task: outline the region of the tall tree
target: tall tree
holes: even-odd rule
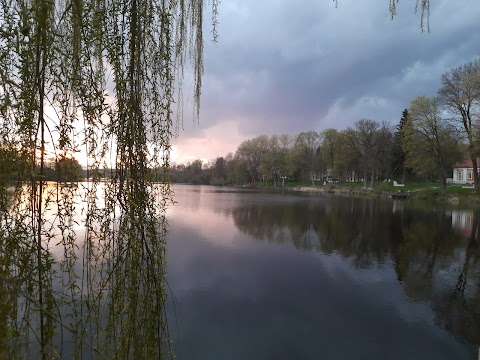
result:
[[[446,180],[453,164],[461,158],[461,152],[459,146],[459,135],[456,129],[441,118],[441,113],[437,99],[420,96],[411,102],[407,122],[404,126],[402,132],[404,137],[403,146],[406,156],[407,163],[417,174],[422,175],[433,173],[437,175],[440,179],[441,189],[442,193],[446,193]]]
[[[377,134],[377,144],[375,155],[376,164],[377,168],[376,174],[378,179],[383,179],[391,177],[391,153],[393,137],[392,131],[390,126],[387,122],[383,121]]]
[[[245,162],[240,158],[238,154],[234,156],[232,153],[228,153],[225,157],[225,161],[227,162],[226,172],[227,170],[227,182],[230,184],[238,185],[247,183],[249,180],[249,174],[246,167]]]
[[[268,136],[262,135],[255,138],[247,140],[241,143],[237,150],[236,154],[245,164],[251,179],[251,183],[255,184],[259,174],[259,167],[261,166],[269,147],[269,141]]]
[[[218,185],[224,185],[226,181],[227,173],[227,162],[224,157],[217,157],[214,162],[213,166],[212,167],[213,184]]]
[[[473,165],[474,188],[477,192],[480,188],[480,183],[476,159],[480,154],[479,132],[478,128],[479,124],[480,106],[480,60],[475,60],[452,70],[442,75],[442,86],[438,91],[439,101],[444,107],[446,111],[452,114],[453,120],[457,123],[464,133],[468,143],[468,152]]]
[[[347,129],[338,133],[337,141],[338,145],[338,152],[336,158],[334,162],[333,172],[333,176],[343,181],[354,181],[358,180],[358,175],[360,172],[360,162],[358,156],[352,149],[350,145],[350,140],[347,133],[351,130]]]
[[[329,175],[333,175],[333,173],[339,150],[340,143],[339,138],[340,136],[338,130],[334,129],[327,129],[321,132],[322,139],[321,150],[321,154],[324,160],[325,166],[326,167],[325,172],[329,174]]]
[[[320,155],[319,157],[321,142],[321,135],[315,131],[309,131],[307,132],[303,132],[297,135],[294,143],[290,160],[295,164],[294,169],[302,175],[303,179],[312,181],[312,186],[314,186],[315,177],[320,168]]]
[[[286,135],[272,135],[268,141],[268,147],[263,159],[262,163],[260,167],[260,171],[266,176],[272,178],[274,183],[274,188],[280,180],[280,178],[284,179],[287,169],[287,155],[292,141],[291,140],[290,136]]]
[[[408,116],[408,109],[404,109],[402,112],[402,115],[399,122],[396,127],[396,130],[393,137],[391,154],[392,160],[391,164],[392,170],[392,175],[397,178],[401,178],[401,183],[405,183],[406,167],[405,158],[405,154],[402,147],[403,139],[403,129],[406,124]]]
[[[348,128],[346,131],[346,135],[349,141],[348,143],[352,151],[359,159],[363,168],[364,185],[366,188],[369,175],[371,176],[371,186],[373,186],[374,174],[378,164],[378,158],[377,156],[380,150],[381,142],[380,134],[381,124],[376,121],[369,119],[362,119],[355,122],[355,128]]]
[[[283,134],[278,137],[279,144],[278,163],[277,162],[278,168],[278,175],[282,180],[282,186],[284,186],[284,181],[287,176],[288,172],[288,156],[292,150],[293,138],[289,135]]]

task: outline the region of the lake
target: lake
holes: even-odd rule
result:
[[[477,359],[480,340],[480,283],[478,211],[455,209],[418,202],[384,199],[349,198],[297,193],[269,193],[221,187],[174,185],[176,205],[168,210],[170,230],[167,254],[167,278],[171,293],[168,300],[169,325],[174,348],[178,359],[465,359]]]
[[[480,209],[455,207],[410,200],[352,198],[319,194],[268,192],[223,187],[174,185],[176,203],[167,209],[169,232],[167,240],[167,324],[176,358],[181,360],[276,359],[477,359],[480,342]],[[123,222],[117,207],[115,221],[111,212],[100,218],[87,216],[85,200],[91,198],[89,206],[105,207],[106,184],[83,183],[64,187],[48,184],[44,196],[43,269],[41,275],[36,266],[36,246],[27,228],[21,230],[28,217],[19,218],[22,222],[5,222],[14,236],[0,237],[0,358],[39,358],[39,309],[45,309],[44,328],[50,338],[46,350],[54,358],[72,358],[74,352],[82,359],[105,358],[144,358],[167,349],[165,334],[163,271],[164,262],[162,238],[152,237],[151,242],[121,232],[134,230]],[[39,285],[44,289],[44,305],[39,305]],[[28,198],[19,196],[19,206],[26,206]],[[108,226],[111,230],[102,234],[100,226]],[[88,217],[90,228],[84,227]]]

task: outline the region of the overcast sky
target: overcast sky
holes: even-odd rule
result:
[[[415,14],[414,1],[401,0],[397,9],[397,16],[391,21],[388,0],[340,0],[337,9],[332,0],[224,0],[219,7],[219,43],[211,43],[209,33],[210,28],[206,27],[205,61],[200,122],[194,122],[186,111],[182,130],[173,142],[174,162],[183,163],[200,158],[207,160],[233,152],[242,141],[256,136],[287,133],[293,135],[310,130],[321,131],[328,128],[344,129],[360,119],[366,118],[398,124],[402,111],[416,95],[435,96],[443,73],[480,56],[480,7],[477,0],[436,0],[431,2],[430,33],[420,31],[420,14]],[[193,101],[187,85],[184,98],[187,105]]]

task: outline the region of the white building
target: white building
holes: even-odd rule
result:
[[[459,163],[458,163],[453,166],[453,184],[473,184],[473,164],[471,160],[465,160]],[[480,169],[480,158],[477,158],[477,168]]]

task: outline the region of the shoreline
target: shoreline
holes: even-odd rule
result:
[[[480,194],[470,193],[448,193],[443,195],[438,192],[438,188],[412,189],[404,189],[400,187],[396,190],[372,188],[368,187],[344,187],[340,185],[330,184],[319,186],[308,186],[302,185],[278,187],[264,186],[252,186],[247,184],[241,185],[222,185],[202,184],[180,183],[172,183],[172,185],[210,186],[230,188],[242,190],[273,192],[282,192],[286,191],[290,192],[311,193],[331,195],[370,197],[379,197],[397,199],[415,199],[420,200],[445,201],[454,198],[465,199],[471,202],[475,202],[480,204]]]
[[[416,200],[447,204],[455,206],[462,205],[473,205],[480,206],[480,194],[472,193],[468,194],[452,193],[443,195],[433,189],[404,190],[400,189],[395,191],[387,190],[382,191],[369,188],[353,188],[337,187],[335,186],[329,187],[294,186],[283,188],[283,190],[306,193],[313,193],[337,196],[364,197],[377,198],[388,198],[396,200]]]
[[[412,192],[408,191],[404,191],[401,189],[397,191],[388,191],[390,190],[376,191],[371,188],[363,188],[365,187],[357,188],[327,187],[298,186],[287,188],[292,191],[303,192],[320,193],[338,195],[356,195],[367,196],[386,197],[396,199],[408,199],[412,197]]]

